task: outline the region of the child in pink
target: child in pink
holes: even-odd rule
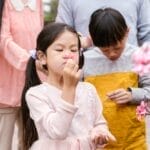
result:
[[[29,51],[35,47],[36,43],[36,38],[38,34],[41,30],[43,26],[43,15],[42,4],[41,0],[27,0],[29,1],[21,0],[1,0],[2,4],[3,4],[1,8],[2,16],[0,23],[1,23],[0,34],[0,150],[11,150],[11,144],[15,121],[17,117],[18,110],[20,106],[21,93],[24,83],[24,73],[27,61],[29,57]]]
[[[27,67],[26,74],[26,81],[23,92],[22,97],[22,105],[23,129],[24,149],[26,150],[30,149],[31,150],[78,150],[94,150],[99,147],[102,148],[108,143],[106,142],[115,141],[115,137],[109,132],[106,122],[102,114],[102,105],[96,92],[96,89],[89,83],[83,82],[79,82],[81,74],[81,66],[77,64],[83,64],[80,59],[84,57],[79,56],[80,43],[78,34],[73,28],[65,24],[59,23],[51,23],[44,28],[39,35],[37,41],[37,45],[35,53],[36,54],[32,53],[32,57],[30,57]],[[46,68],[48,73],[47,81],[43,83],[40,81],[35,68],[35,62],[37,58],[40,61],[44,68]]]

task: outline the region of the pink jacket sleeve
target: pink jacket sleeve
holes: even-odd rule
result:
[[[44,27],[44,13],[43,6],[43,2],[40,0],[40,14],[41,26]]]
[[[94,127],[92,131],[94,133],[98,133],[110,131],[108,129],[107,123],[103,115],[103,108],[102,103],[99,97],[95,88],[94,86],[93,88],[93,96],[95,100],[95,122]]]
[[[8,1],[6,0],[3,12],[2,24],[0,40],[0,47],[1,51],[0,52],[11,65],[17,69],[21,70],[25,70],[26,64],[29,57],[29,55],[27,51],[19,46],[16,42],[14,42],[10,28],[10,23],[11,25],[10,18],[10,14]],[[20,31],[18,29],[18,32],[22,32]]]
[[[59,139],[61,140],[66,138],[73,118],[78,108],[77,107],[66,102],[60,97],[59,98],[59,103],[57,107],[55,108],[52,103],[50,105],[50,101],[54,101],[55,101],[57,96],[55,96],[55,94],[49,98],[43,94],[42,95],[42,91],[35,91],[31,89],[27,92],[26,98],[28,107],[29,107],[30,113],[31,118],[34,120],[35,124],[36,124],[42,129],[44,129],[51,139]]]

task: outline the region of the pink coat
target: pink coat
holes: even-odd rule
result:
[[[26,95],[26,99],[30,112],[31,117],[34,121],[38,134],[38,139],[32,146],[30,150],[88,150],[95,150],[95,146],[91,140],[91,134],[98,135],[103,132],[107,133],[108,132],[107,124],[103,116],[102,111],[102,104],[96,91],[95,87],[89,83],[85,82],[79,82],[79,83],[76,89],[76,94],[75,98],[74,105],[70,104],[61,98],[61,90],[53,86],[46,83],[33,87],[29,89]]]
[[[24,73],[27,61],[29,57],[29,50],[34,49],[35,49],[36,43],[36,39],[38,34],[41,30],[43,26],[43,17],[42,2],[41,0],[37,0],[36,3],[36,11],[32,10],[28,7],[26,7],[22,10],[21,11],[17,11],[13,6],[11,2],[11,0],[5,0],[5,4],[3,12],[2,25],[0,40],[0,107],[13,107],[18,106],[20,105],[20,101],[22,89],[24,84],[25,73]]]

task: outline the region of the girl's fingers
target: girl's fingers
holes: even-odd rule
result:
[[[82,71],[83,70],[79,69],[76,74],[76,77],[79,78],[81,77]]]
[[[114,136],[109,132],[108,131],[107,136],[108,141],[112,142],[116,142],[116,140],[115,136]]]
[[[94,143],[96,146],[98,142],[98,138],[95,138]]]
[[[102,149],[108,144],[104,144],[102,145],[99,144],[95,147]]]
[[[78,72],[78,67],[79,69],[78,65],[75,65],[73,69],[73,72],[76,73]]]
[[[75,65],[76,65],[74,61],[72,59],[68,59],[66,64],[65,67],[66,68],[74,69]]]
[[[103,145],[108,143],[107,139],[105,138],[107,137],[101,137],[100,139],[99,137],[99,141],[98,144]]]

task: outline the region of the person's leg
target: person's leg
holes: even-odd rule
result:
[[[16,123],[16,127],[18,130],[17,136],[18,140],[18,150],[22,150],[23,148],[22,149],[23,145],[23,141],[22,143],[23,139],[22,140],[23,134],[22,136],[23,132],[22,121],[21,113],[21,109],[19,109],[19,111]]]
[[[11,150],[12,143],[12,139],[14,131],[14,127],[16,119],[18,113],[18,109],[16,108],[0,108],[0,150]]]

